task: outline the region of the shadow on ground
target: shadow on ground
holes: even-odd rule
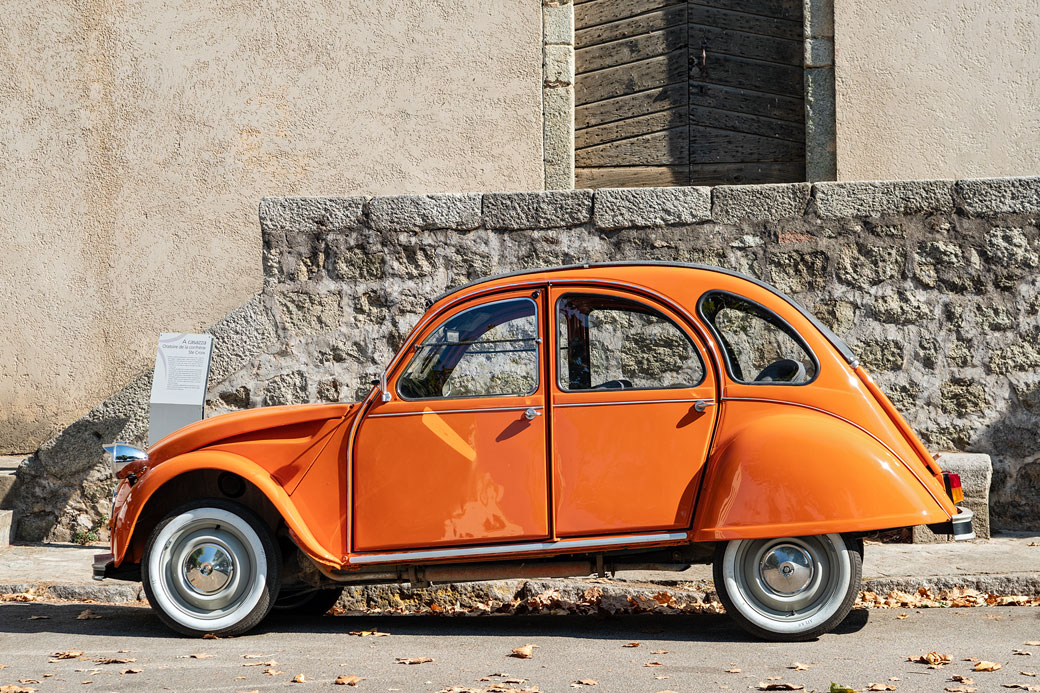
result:
[[[503,615],[470,617],[432,615],[308,617],[275,616],[267,619],[251,634],[286,633],[338,634],[362,630],[378,630],[403,635],[435,637],[442,636],[550,636],[591,638],[623,641],[638,640],[652,633],[660,639],[693,642],[756,642],[724,615],[699,615],[626,614],[622,615]],[[139,606],[33,602],[29,603],[6,603],[0,606],[0,634],[60,633],[74,635],[119,636],[154,638],[179,637],[164,626],[147,606]],[[864,628],[869,620],[869,610],[857,609],[833,632],[837,634],[855,633]]]

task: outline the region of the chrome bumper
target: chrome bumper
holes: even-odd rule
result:
[[[957,506],[958,513],[954,515],[951,521],[953,537],[955,541],[962,541],[971,540],[976,537],[973,527],[973,512],[969,509],[964,508]]]

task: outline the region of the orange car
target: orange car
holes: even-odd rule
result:
[[[972,539],[972,513],[955,506],[962,498],[958,476],[943,472],[843,342],[797,303],[760,281],[719,268],[676,264],[611,263],[529,271],[478,281],[436,299],[363,402],[262,408],[219,416],[186,426],[143,452],[120,442],[108,447],[119,480],[111,521],[111,552],[97,557],[94,576],[142,580],[149,601],[166,625],[188,635],[243,633],[280,607],[320,613],[332,606],[344,584],[408,581],[412,583],[602,574],[637,566],[714,562],[715,585],[728,613],[756,636],[783,640],[808,639],[835,627],[848,613],[860,586],[863,532],[925,524],[963,539]]]

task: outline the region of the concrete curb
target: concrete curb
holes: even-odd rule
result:
[[[548,590],[557,589],[564,600],[579,601],[587,590],[597,588],[608,601],[615,603],[652,601],[666,591],[678,605],[716,601],[716,594],[710,581],[687,582],[675,580],[636,584],[623,581],[597,582],[582,580],[546,579],[542,580],[508,580],[438,585],[415,590],[408,584],[401,584],[346,587],[339,605],[348,610],[408,608],[413,609],[429,608],[431,604],[467,607],[482,603],[531,599]],[[933,591],[961,588],[1002,596],[1040,597],[1040,572],[1018,574],[864,578],[861,590],[883,595],[896,591],[914,594],[922,587]],[[71,601],[128,604],[145,602],[143,587],[138,583],[106,581],[83,584],[25,583],[0,583],[0,594],[16,594],[30,592],[38,598]]]

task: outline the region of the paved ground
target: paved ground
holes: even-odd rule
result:
[[[22,684],[40,691],[87,691],[190,690],[245,691],[279,689],[308,690],[289,681],[303,673],[308,688],[331,688],[337,675],[362,676],[358,691],[440,691],[455,686],[484,690],[491,683],[476,680],[495,673],[526,679],[525,685],[543,691],[570,691],[572,682],[589,678],[599,684],[590,690],[608,692],[749,690],[773,675],[815,691],[826,691],[832,681],[863,690],[872,682],[885,682],[904,692],[936,692],[962,685],[951,681],[954,674],[972,677],[979,691],[1005,690],[1003,684],[1040,682],[1019,672],[1040,671],[1040,647],[1023,644],[1040,639],[1040,609],[1012,607],[910,610],[856,610],[838,632],[804,644],[774,644],[749,639],[723,616],[513,616],[464,618],[422,617],[326,617],[293,622],[269,622],[253,634],[233,639],[195,640],[172,636],[147,609],[134,606],[90,606],[99,619],[77,620],[85,605],[65,603],[0,603],[0,686],[13,684],[22,679],[42,682]],[[905,659],[934,650],[951,655],[954,662],[938,670]],[[1001,671],[974,673],[968,656],[1002,664]],[[511,649],[527,644],[538,645],[531,660],[509,658]],[[80,658],[49,662],[51,653],[71,650],[84,652]],[[396,658],[433,657],[433,662],[415,665],[396,664]],[[375,629],[390,633],[388,637],[357,637],[348,632]],[[102,664],[95,659],[124,658],[134,662]],[[802,672],[787,668],[797,661],[810,667]],[[1033,651],[1033,655],[1014,655],[1016,649]],[[247,666],[273,660],[276,664]]]

